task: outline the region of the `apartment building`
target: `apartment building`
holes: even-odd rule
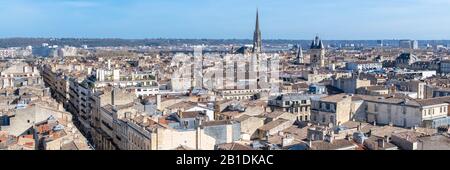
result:
[[[369,99],[366,100],[367,106],[366,113],[367,111],[367,121],[372,122],[378,124],[391,125],[408,128],[413,127],[423,127],[436,128],[448,125],[448,114],[449,116],[448,106],[450,101],[449,97],[433,98],[430,99],[416,100],[405,98],[391,98],[377,97],[379,98]]]
[[[337,94],[339,95],[334,95],[321,98],[317,100],[312,100],[311,113],[311,122],[326,125],[330,125],[336,126],[351,120],[352,118],[351,111],[352,97],[348,95],[344,94]]]
[[[11,63],[7,63],[7,67],[3,70],[1,70],[0,75],[0,88],[6,88],[10,87],[12,88],[17,87],[30,86],[35,84],[39,84],[43,81],[41,75],[36,67],[23,62],[9,62]]]
[[[309,121],[310,119],[311,101],[311,99],[317,99],[324,95],[299,94],[298,94],[297,93],[293,94],[285,94],[277,96],[272,96],[270,97],[268,102],[268,106],[271,107],[271,110],[279,110],[281,111],[293,113],[297,115],[298,120],[303,121]]]

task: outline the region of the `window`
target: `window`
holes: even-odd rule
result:
[[[289,105],[290,103],[291,102],[287,101],[286,100],[285,105]]]
[[[330,122],[333,123],[334,121],[334,116],[330,116]]]
[[[378,109],[377,104],[374,104],[374,112],[378,112]]]
[[[326,121],[326,120],[325,116],[323,116],[322,121],[324,124]]]
[[[440,113],[444,112],[443,111],[443,107],[440,107]]]

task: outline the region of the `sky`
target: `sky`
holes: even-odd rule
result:
[[[178,38],[197,39],[201,38],[216,39],[251,39],[253,35],[256,9],[259,8],[261,28],[263,39],[312,39],[316,34],[327,40],[400,39],[437,40],[450,39],[450,0],[0,0],[0,37],[4,38],[13,37],[44,37],[67,38],[124,38],[131,39],[154,38]]]

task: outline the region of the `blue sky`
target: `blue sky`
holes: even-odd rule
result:
[[[325,39],[399,39],[403,38],[420,39],[450,39],[450,0],[0,0],[0,37],[53,37],[104,38],[227,38],[252,39],[256,7],[260,9],[261,28],[264,39],[312,39],[317,33]]]

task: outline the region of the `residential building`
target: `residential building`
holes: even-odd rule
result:
[[[331,124],[335,126],[346,122],[352,120],[351,109],[352,97],[345,94],[340,94],[336,95],[324,97],[317,100],[312,100],[311,118],[311,122],[327,125]]]

